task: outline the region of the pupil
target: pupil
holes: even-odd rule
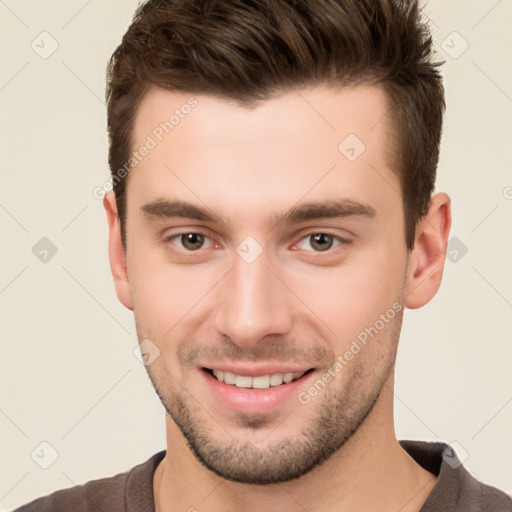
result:
[[[313,241],[314,239],[314,241],[312,245],[319,244],[317,247],[322,251],[327,250],[332,246],[333,238],[328,235],[321,233],[318,234],[314,235]],[[327,240],[327,244],[325,244],[326,238]]]

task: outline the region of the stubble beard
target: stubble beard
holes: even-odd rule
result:
[[[163,369],[158,379],[151,367],[147,367],[150,379],[167,413],[179,428],[192,452],[199,462],[218,476],[227,480],[247,484],[264,485],[282,483],[298,478],[320,465],[341,449],[345,444],[361,427],[370,415],[395,364],[396,352],[403,315],[397,315],[393,321],[371,344],[379,344],[376,356],[371,358],[357,356],[340,372],[351,372],[344,378],[333,379],[307,406],[297,402],[296,411],[302,413],[302,407],[312,407],[314,412],[293,437],[271,441],[279,435],[279,423],[274,423],[275,430],[265,438],[265,442],[242,441],[229,434],[229,428],[207,413],[189,393],[170,376],[166,378],[167,370]],[[238,425],[255,431],[266,426],[272,416],[262,415],[238,414]],[[369,345],[360,352],[373,351]]]

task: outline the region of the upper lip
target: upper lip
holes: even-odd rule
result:
[[[225,372],[230,372],[237,375],[254,377],[267,375],[304,372],[312,368],[311,366],[303,365],[287,366],[272,364],[261,364],[257,365],[253,364],[241,365],[240,364],[236,365],[224,363],[203,364],[200,368],[206,368],[212,370],[217,370]]]

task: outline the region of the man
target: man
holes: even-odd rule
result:
[[[123,305],[134,312],[138,337],[152,383],[166,410],[167,448],[127,472],[54,493],[17,510],[208,511],[459,511],[511,511],[512,500],[504,493],[473,478],[446,444],[396,440],[393,423],[394,366],[404,308],[420,308],[433,298],[440,286],[451,221],[450,199],[444,192],[433,195],[445,98],[437,64],[431,62],[432,42],[415,2],[383,0],[267,0],[151,0],[140,7],[109,65],[107,90],[111,172],[114,190],[103,199],[110,231],[109,256],[117,294]]]

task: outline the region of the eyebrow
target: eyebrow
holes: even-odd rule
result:
[[[293,207],[285,213],[274,214],[268,219],[272,227],[297,224],[305,221],[332,218],[360,217],[367,218],[372,218],[376,216],[376,209],[369,204],[351,199],[338,199],[319,202],[308,202]],[[177,200],[160,199],[145,204],[140,208],[143,215],[147,220],[160,219],[185,218],[214,223],[228,224],[223,218],[207,208],[200,207],[188,202]]]

